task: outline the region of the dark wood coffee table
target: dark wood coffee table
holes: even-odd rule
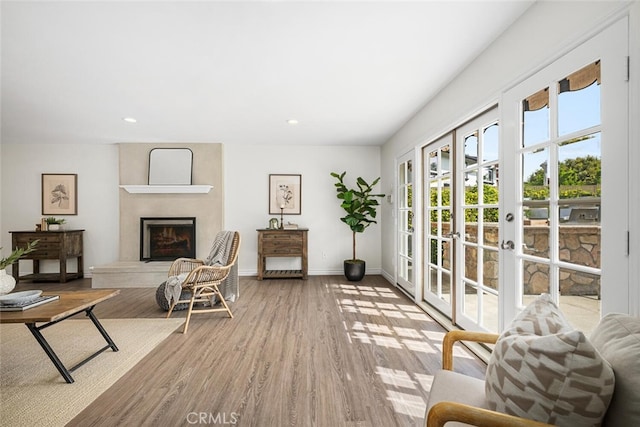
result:
[[[67,383],[73,383],[74,381],[70,373],[110,348],[115,352],[119,350],[93,312],[94,307],[99,303],[118,295],[121,291],[110,289],[93,289],[95,290],[71,291],[45,292],[42,295],[59,295],[59,299],[48,303],[19,312],[0,312],[0,323],[24,323],[49,357]],[[46,328],[82,312],[86,313],[106,341],[107,345],[69,369],[65,367],[44,337],[40,331]],[[42,322],[40,326],[35,325]]]

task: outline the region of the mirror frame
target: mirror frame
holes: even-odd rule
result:
[[[192,185],[193,153],[191,149],[187,148],[152,148],[149,153],[148,185]]]

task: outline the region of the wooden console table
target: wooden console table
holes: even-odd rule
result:
[[[307,235],[308,229],[258,229],[258,280],[273,278],[298,278],[307,279],[307,273],[308,269],[307,260]],[[266,257],[297,257],[301,258],[301,270],[266,270]]]
[[[33,274],[19,276],[19,261],[12,265],[12,273],[17,283],[21,279],[37,281],[51,281],[64,283],[71,280],[83,277],[83,230],[63,230],[59,231],[11,231],[12,237],[12,248],[24,247],[34,240],[39,240],[35,251],[24,255],[21,260],[33,260]],[[40,273],[40,260],[49,260],[54,259],[59,260],[59,273]],[[77,257],[77,272],[67,272],[67,259]]]

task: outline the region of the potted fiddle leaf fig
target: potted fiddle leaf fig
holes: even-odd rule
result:
[[[380,177],[377,178],[370,184],[360,177],[357,178],[356,183],[357,188],[348,188],[345,183],[344,179],[346,172],[340,174],[333,172],[330,175],[336,179],[335,185],[337,193],[337,197],[341,202],[341,206],[347,214],[339,219],[346,224],[352,232],[352,258],[344,261],[344,273],[346,278],[351,281],[361,281],[365,274],[366,266],[365,261],[357,258],[356,253],[356,233],[361,233],[372,224],[376,223],[377,209],[379,205],[378,199],[384,197],[384,194],[377,194],[373,193],[373,187],[380,181]]]

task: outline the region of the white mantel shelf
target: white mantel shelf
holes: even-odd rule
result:
[[[195,194],[199,193],[202,194],[209,193],[213,186],[209,185],[120,185],[120,188],[125,189],[128,193],[137,194],[174,194],[178,193],[185,194]]]

